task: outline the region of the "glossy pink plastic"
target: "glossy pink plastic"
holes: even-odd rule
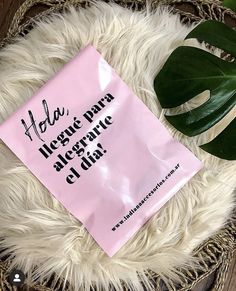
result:
[[[194,175],[201,169],[202,164],[190,151],[177,141],[173,139],[167,130],[152,113],[121,79],[111,67],[92,46],[88,46],[67,64],[23,105],[0,126],[0,137],[6,144],[20,159],[65,208],[80,221],[109,256],[114,255],[143,225],[156,212]]]

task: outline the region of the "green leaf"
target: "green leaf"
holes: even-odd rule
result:
[[[236,160],[236,118],[235,118],[224,131],[223,131],[212,141],[204,145],[200,146],[202,149],[220,158],[226,159],[229,160]],[[228,146],[223,146],[226,145]]]
[[[236,12],[236,1],[234,0],[224,0],[223,3],[224,6],[229,8],[235,12]]]
[[[210,90],[210,97],[205,103],[190,111],[176,115],[166,115],[167,120],[176,128],[183,133],[189,136],[195,136],[207,130],[217,123],[235,107],[236,103],[236,62],[229,62],[221,59],[203,50],[197,48],[184,46],[176,49],[170,56],[157,76],[154,81],[154,89],[163,108],[173,108],[183,104],[206,90]],[[197,26],[186,38],[196,38],[222,49],[236,58],[236,32],[232,29],[221,23],[214,21],[207,21]],[[208,146],[215,147],[213,142]],[[228,147],[225,140],[224,147]],[[228,142],[233,142],[229,138]]]
[[[217,21],[211,20],[212,21],[207,21],[200,24],[187,35],[186,39],[195,38],[199,39],[198,40],[207,42],[207,43],[216,47],[222,49],[226,52],[236,56],[236,33],[234,30],[223,23]]]
[[[170,108],[178,106],[184,103],[194,97],[198,94],[206,90],[210,90],[211,95],[209,100],[197,108],[182,114],[171,116],[166,116],[169,122],[176,128],[183,133],[189,136],[193,136],[201,133],[210,128],[219,121],[233,108],[236,103],[236,65],[222,60],[215,56],[209,53],[199,49],[191,47],[178,47],[172,54],[155,80],[155,89],[158,95],[159,100],[163,108]]]

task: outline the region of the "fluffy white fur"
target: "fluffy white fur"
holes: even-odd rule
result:
[[[71,10],[63,15],[55,15],[45,22],[40,22],[24,39],[20,38],[13,44],[0,51],[0,123],[11,114],[83,47],[89,43],[93,44],[139,97],[170,130],[172,134],[189,148],[203,161],[205,168],[184,187],[113,257],[109,258],[99,247],[77,219],[71,216],[1,141],[0,144],[0,225],[0,246],[7,249],[6,253],[12,253],[13,264],[27,272],[33,272],[32,278],[46,279],[55,271],[60,278],[65,278],[71,284],[70,290],[89,290],[91,284],[108,291],[111,284],[121,291],[121,279],[135,290],[143,290],[139,279],[146,281],[145,269],[152,270],[163,276],[173,276],[175,266],[190,264],[191,252],[197,245],[221,227],[225,222],[233,206],[233,190],[235,186],[235,176],[236,164],[215,158],[200,149],[197,145],[214,136],[215,130],[199,137],[188,138],[169,126],[165,120],[159,106],[153,88],[154,77],[172,51],[178,46],[183,44],[183,39],[191,29],[181,24],[178,16],[174,16],[160,8],[155,12],[133,12],[113,4],[98,3],[87,9]],[[220,124],[225,126],[225,120]],[[194,103],[200,103],[198,99]]]

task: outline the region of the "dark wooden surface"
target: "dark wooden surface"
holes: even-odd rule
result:
[[[0,0],[0,41],[6,34],[12,19],[16,11],[24,1],[25,0]],[[225,284],[224,290],[222,291],[236,291],[236,252],[234,258],[234,259],[229,269],[228,274],[228,278]],[[215,274],[213,274],[201,282],[199,283],[197,287],[192,290],[194,291],[205,291],[209,290],[212,285],[214,281]],[[27,17],[30,17],[35,15],[44,8],[42,7],[35,7]],[[182,10],[185,7],[181,7]]]
[[[0,39],[2,39],[5,35],[12,19],[16,10],[24,1],[25,0],[0,0]]]
[[[226,282],[224,286],[224,290],[222,291],[235,291],[236,289],[236,251],[234,257],[234,258],[230,266],[228,273],[228,277]]]

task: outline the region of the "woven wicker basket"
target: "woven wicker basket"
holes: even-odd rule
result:
[[[180,269],[180,274],[181,282],[177,285],[170,281],[163,283],[156,273],[149,273],[150,280],[156,286],[155,290],[179,290],[183,291],[191,290],[199,282],[214,272],[216,272],[216,278],[212,290],[220,291],[223,290],[225,279],[226,281],[228,267],[233,257],[236,246],[236,213],[234,213],[228,222],[226,226],[213,237],[204,242],[195,250],[194,255],[200,263],[198,268],[186,269]],[[76,7],[89,6],[88,2],[81,0],[26,0],[16,12],[14,16],[5,38],[0,43],[0,48],[14,41],[14,36],[24,35],[33,27],[35,20],[45,18],[53,12],[60,12],[66,9],[70,4]],[[181,19],[184,23],[197,22],[203,19],[215,19],[226,23],[232,26],[236,27],[236,14],[229,9],[224,8],[220,0],[155,0],[150,3],[154,9],[157,4],[170,5],[173,9],[173,13],[177,13],[181,15]],[[10,262],[6,257],[4,261],[0,261],[0,291],[11,291],[16,290],[15,287],[11,287],[7,280]],[[28,286],[24,286],[22,290],[26,290],[43,291],[51,291],[62,290],[62,282],[54,283],[54,278],[50,278],[49,280],[41,285]],[[114,2],[126,7],[130,7],[136,10],[142,9],[145,4],[145,0],[115,0]],[[31,18],[26,20],[26,16],[35,5],[44,5],[46,10]],[[126,285],[123,290],[127,290]]]

